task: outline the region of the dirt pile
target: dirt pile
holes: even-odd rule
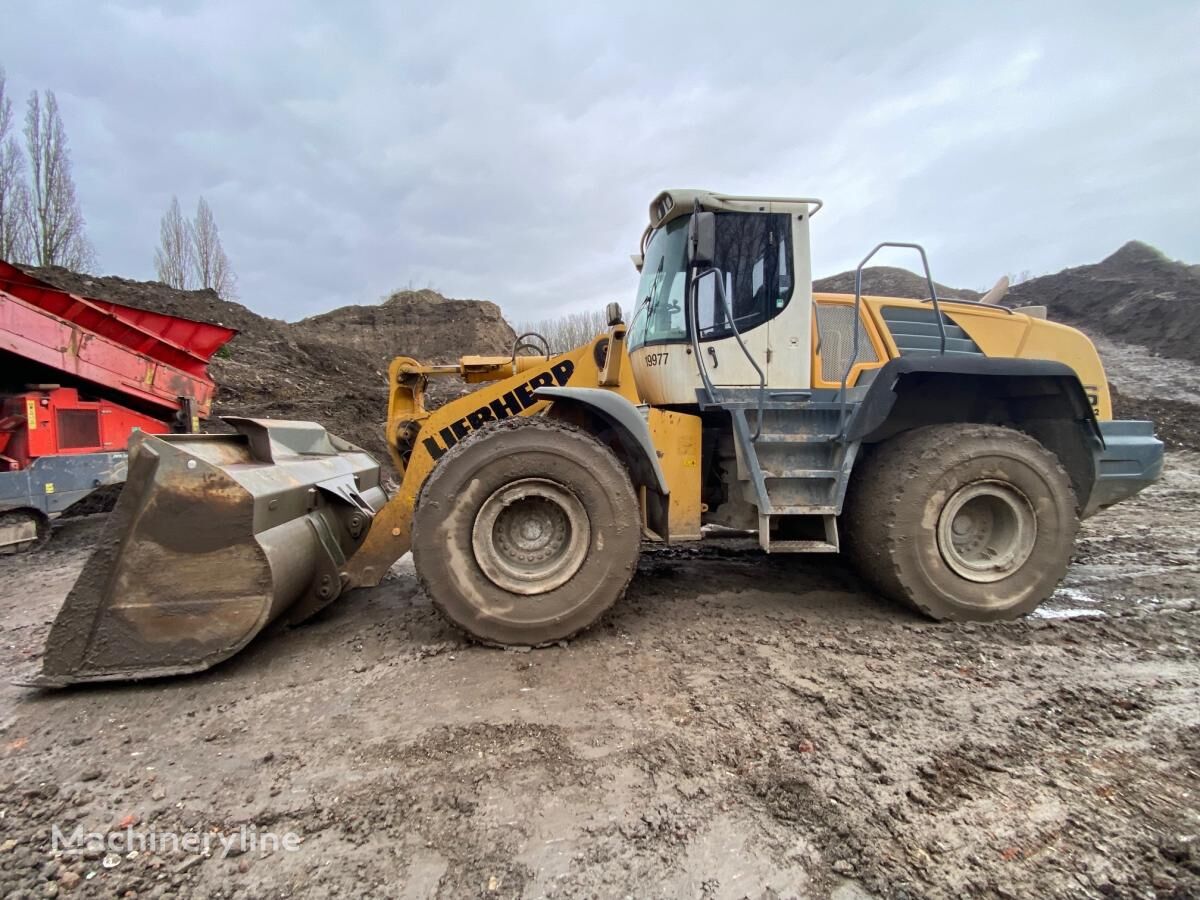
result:
[[[259,315],[240,304],[219,299],[212,290],[180,291],[155,282],[141,282],[118,277],[82,275],[59,267],[27,268],[27,272],[64,290],[158,312],[184,316],[236,328],[240,333],[213,359],[209,370],[218,387],[213,416],[234,415],[314,420],[386,462],[388,454],[382,431],[387,407],[386,370],[392,356],[402,353],[427,361],[445,362],[463,354],[507,352],[515,335],[494,303],[466,300],[448,300],[431,291],[396,293],[379,306],[350,306],[293,324]],[[432,407],[463,390],[460,381],[447,379],[435,383],[428,402]],[[209,424],[214,431],[222,427],[215,421]]]
[[[1048,306],[1050,318],[1077,326],[1089,333],[1102,333],[1120,341],[1145,345],[1161,354],[1200,362],[1200,267],[1170,260],[1154,247],[1133,240],[1099,263],[1071,268],[1018,284],[1011,289],[1005,302],[1014,306],[1037,304]]]
[[[485,301],[449,299],[431,290],[395,292],[381,304],[348,306],[302,320],[288,327],[299,338],[360,350],[385,367],[392,357],[402,354],[419,358],[424,362],[449,363],[464,354],[507,355],[511,350],[516,335],[496,304]]]
[[[863,269],[863,293],[872,295],[920,299],[928,297],[928,287],[925,277],[901,268],[880,266]],[[855,289],[855,272],[847,271],[838,274],[815,280],[813,284],[813,292],[842,293],[854,294]],[[978,292],[966,289],[953,288],[934,282],[939,298],[951,298],[973,300],[979,299],[982,295]]]
[[[79,273],[58,266],[44,267],[20,266],[27,273],[65,291],[86,297],[92,297],[161,313],[181,316],[237,329],[241,333],[234,343],[259,342],[279,339],[287,323],[258,315],[240,304],[220,299],[213,290],[177,290],[155,281],[138,281],[117,276],[97,276]]]

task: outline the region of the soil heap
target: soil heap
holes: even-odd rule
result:
[[[516,336],[496,304],[485,301],[448,299],[432,290],[395,292],[380,304],[348,306],[302,320],[288,327],[297,338],[361,350],[384,366],[397,354],[418,357],[422,362],[451,363],[462,355],[508,355]]]
[[[1173,261],[1146,243],[1131,241],[1099,263],[1070,268],[1055,274],[1038,277],[1012,287],[1004,302],[1014,306],[1035,304],[1048,306],[1049,318],[1074,325],[1089,333],[1101,333],[1118,341],[1145,345],[1160,354],[1200,362],[1200,266]]]
[[[180,291],[156,282],[141,282],[113,276],[90,276],[57,267],[25,267],[29,273],[67,291],[158,312],[189,317],[238,329],[239,333],[210,363],[210,373],[218,387],[213,416],[235,415],[312,420],[369,451],[384,464],[389,459],[383,433],[387,403],[386,372],[389,359],[400,353],[431,362],[447,362],[462,354],[507,353],[515,335],[494,303],[469,300],[449,300],[432,291],[395,293],[379,306],[349,306],[295,324],[260,316],[238,303],[220,299],[212,290]],[[455,379],[440,379],[431,385],[430,407],[458,394],[464,387]],[[221,430],[215,418],[208,423],[209,430]]]
[[[879,266],[864,268],[862,281],[863,293],[869,295],[919,299],[929,297],[928,286],[925,277],[902,268]],[[854,294],[855,288],[855,271],[847,271],[813,281],[813,292]],[[966,289],[953,288],[934,282],[939,298],[949,298],[975,300],[983,296],[978,292]]]

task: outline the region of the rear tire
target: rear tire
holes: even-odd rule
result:
[[[1028,435],[1002,426],[958,424],[926,426],[902,434],[876,447],[855,473],[846,502],[846,521],[851,555],[861,575],[885,595],[906,602],[935,619],[987,621],[1015,618],[1029,613],[1050,596],[1066,572],[1078,526],[1076,503],[1069,478],[1056,456]]]
[[[433,602],[451,622],[484,644],[542,646],[568,638],[589,627],[623,594],[635,570],[640,547],[640,510],[627,470],[611,451],[583,430],[546,418],[508,420],[473,432],[439,460],[421,490],[413,521],[413,556],[418,577]]]

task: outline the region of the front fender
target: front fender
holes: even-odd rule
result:
[[[555,406],[577,406],[598,417],[616,432],[626,453],[633,480],[655,491],[665,498],[669,493],[669,488],[655,449],[648,425],[637,406],[617,392],[595,388],[550,387],[536,389],[533,394],[539,399],[553,401]]]

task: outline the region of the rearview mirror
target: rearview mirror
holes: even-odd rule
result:
[[[689,224],[688,237],[688,259],[689,265],[699,267],[712,265],[715,257],[715,243],[716,213],[698,210],[692,214]]]

